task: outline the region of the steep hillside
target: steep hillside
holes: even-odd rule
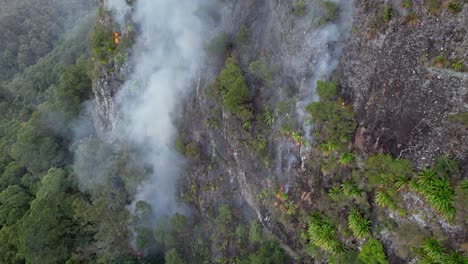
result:
[[[255,228],[255,217],[277,241],[294,262],[373,263],[404,263],[431,259],[431,245],[445,245],[435,263],[463,262],[463,256],[447,252],[466,251],[466,231],[467,131],[466,122],[467,100],[467,4],[462,1],[248,1],[239,0],[215,5],[200,11],[211,28],[205,50],[207,58],[193,81],[191,95],[184,99],[175,116],[178,134],[173,146],[189,160],[178,182],[178,200],[193,207],[192,222],[202,231],[191,231],[188,237],[203,237],[209,254],[204,260],[221,261],[243,259],[261,246],[254,240],[244,240],[241,230],[253,219],[250,229]],[[104,141],[116,142],[115,125],[119,119],[119,96],[115,96],[123,73],[139,62],[119,65],[116,59],[121,51],[117,51],[99,70],[95,84],[97,103],[97,123]],[[198,252],[191,245],[176,244],[175,248],[188,259]],[[224,213],[229,215],[229,227],[218,221]],[[97,24],[106,26],[106,17],[102,15]],[[214,228],[219,234],[209,234]],[[175,246],[163,243],[167,249]],[[133,23],[130,15],[126,23]]]

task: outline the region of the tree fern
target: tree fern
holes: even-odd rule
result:
[[[335,202],[337,202],[340,198],[340,196],[341,192],[339,187],[337,186],[335,186],[330,189],[328,194],[331,200]]]
[[[340,158],[340,163],[343,165],[348,165],[352,163],[355,159],[355,156],[351,153],[344,153]]]
[[[378,206],[383,208],[388,207],[393,210],[397,209],[396,208],[396,205],[392,197],[387,192],[383,191],[378,191],[376,192],[375,201]]]
[[[276,121],[275,120],[273,113],[270,111],[269,110],[268,106],[265,106],[265,111],[263,115],[263,119],[266,125],[267,124],[269,126],[274,125],[272,124]]]
[[[429,169],[425,169],[419,173],[416,187],[413,183],[413,188],[424,196],[429,204],[437,210],[440,214],[448,219],[453,219],[455,215],[455,206],[454,208],[455,193],[446,177],[442,178],[438,176],[434,170]]]
[[[337,237],[337,232],[335,228],[328,219],[323,219],[318,212],[314,212],[309,219],[309,225],[308,232],[310,237],[311,243],[330,253],[335,253],[342,252],[343,248]]]
[[[348,225],[352,232],[353,232],[354,236],[360,239],[368,237],[370,234],[370,221],[366,218],[363,217],[357,209],[353,209],[355,210],[352,210],[348,217]]]

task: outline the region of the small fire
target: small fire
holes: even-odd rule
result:
[[[116,45],[119,44],[120,40],[120,33],[116,32],[113,33],[114,38],[114,42]]]

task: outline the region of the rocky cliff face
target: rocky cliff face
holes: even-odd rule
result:
[[[467,164],[466,156],[468,144],[466,127],[449,121],[447,116],[468,111],[468,73],[454,70],[452,66],[453,62],[468,58],[468,34],[466,28],[468,21],[468,11],[465,7],[461,12],[455,13],[442,9],[439,15],[430,15],[427,6],[423,5],[424,1],[414,1],[412,12],[401,8],[393,8],[392,19],[387,23],[383,23],[382,18],[385,3],[381,1],[357,1],[354,19],[353,32],[346,44],[340,62],[339,76],[345,94],[354,105],[359,125],[356,137],[355,145],[366,153],[381,151],[389,152],[396,156],[409,158],[421,168],[428,166],[434,162],[435,157],[443,153],[451,152],[459,158],[462,164]],[[444,62],[437,62],[437,56],[442,56]]]
[[[193,86],[194,90],[177,118],[181,142],[197,144],[200,149],[200,158],[191,162],[180,182],[181,198],[187,200],[187,193],[191,192],[191,202],[198,210],[198,218],[210,218],[219,204],[230,203],[244,211],[246,218],[256,216],[266,228],[280,240],[284,249],[293,257],[305,256],[299,240],[301,230],[296,226],[286,226],[276,219],[278,215],[273,207],[259,202],[259,196],[264,189],[280,186],[307,212],[314,208],[324,187],[317,183],[323,180],[319,169],[304,164],[306,159],[314,159],[306,146],[299,146],[278,132],[282,124],[291,123],[294,130],[302,130],[313,142],[313,137],[307,134],[308,121],[302,108],[314,99],[314,84],[317,79],[330,77],[337,65],[334,78],[338,80],[347,103],[353,104],[358,125],[353,144],[365,156],[383,152],[410,159],[419,169],[432,165],[436,157],[445,153],[452,154],[462,166],[462,175],[467,173],[468,132],[466,127],[448,120],[449,115],[468,111],[468,73],[454,70],[451,64],[467,58],[468,38],[466,27],[468,23],[467,3],[461,12],[452,13],[443,7],[438,15],[430,14],[424,1],[415,1],[411,11],[401,8],[397,1],[393,4],[391,19],[382,19],[382,13],[389,1],[351,1],[341,4],[338,15],[327,13],[321,5],[309,4],[306,15],[295,15],[292,1],[238,0],[227,3],[217,31],[227,33],[229,40],[226,54],[209,57]],[[221,105],[220,99],[210,95],[211,84],[222,67],[227,54],[237,57],[252,95],[254,115],[261,115],[266,111],[266,107],[293,100],[292,107],[280,115],[276,113],[276,120],[261,137],[245,131],[242,123]],[[118,99],[114,97],[123,81],[121,77],[125,68],[116,61],[99,68],[94,82],[97,106],[95,120],[96,126],[103,140],[114,143],[114,124],[119,115]],[[440,230],[457,245],[465,240],[460,222],[452,224],[436,217],[436,212],[428,208],[420,214],[411,214],[406,217],[392,216],[399,223],[410,223],[421,228]],[[391,234],[382,234],[382,239],[393,263],[403,263],[408,255],[391,242],[396,238]],[[268,80],[260,78],[249,69],[252,61],[258,61],[267,66]],[[409,211],[424,207],[417,196],[408,194],[405,199]],[[251,143],[260,140],[267,142],[266,156],[262,157]],[[242,26],[248,29],[248,39],[239,42],[238,35]],[[323,26],[323,22],[329,20],[332,26]],[[349,245],[355,247],[356,241],[348,240]],[[441,62],[436,58],[442,54],[445,62]],[[254,131],[263,130],[255,123]],[[212,186],[208,192],[205,186]]]

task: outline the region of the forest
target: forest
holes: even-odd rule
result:
[[[289,263],[410,263],[468,263],[466,242],[468,184],[466,158],[457,147],[431,153],[433,161],[421,167],[412,156],[378,144],[390,144],[384,136],[372,151],[357,146],[362,125],[366,123],[334,70],[313,80],[314,100],[305,100],[299,84],[291,81],[294,71],[288,71],[268,48],[279,48],[264,41],[248,18],[233,29],[212,30],[217,33],[202,41],[206,76],[198,77],[196,88],[180,104],[183,112],[173,122],[177,130],[170,145],[184,166],[176,184],[176,201],[188,209],[173,213],[159,213],[148,200],[141,199],[142,185],[158,169],[149,165],[144,152],[128,142],[110,143],[95,124],[105,119],[97,110],[101,102],[96,99],[105,85],[127,87],[132,95],[141,91],[141,83],[131,80],[131,71],[138,66],[131,58],[145,27],[137,24],[133,13],[138,1],[121,1],[129,11],[122,25],[118,21],[119,13],[107,8],[105,0],[0,0],[0,125],[0,264],[157,263],[179,264],[198,263],[276,264]],[[377,9],[374,19],[363,22],[368,28],[367,40],[395,21],[400,9],[404,10],[403,25],[412,26],[408,19],[423,20],[425,16],[451,17],[466,13],[467,1],[405,1],[393,6],[385,1],[371,1],[358,6],[370,14]],[[294,1],[274,5],[288,22],[280,24],[297,37],[337,22],[348,4],[338,1]],[[434,71],[451,72],[449,79],[467,77],[462,56],[455,55],[437,55],[420,63]],[[466,111],[443,117],[447,127],[455,127],[457,140],[466,132]],[[217,12],[203,6],[196,15],[218,22]],[[244,4],[264,15],[263,3],[246,0]],[[303,22],[314,9],[316,5],[319,19]],[[334,39],[325,45],[330,49],[341,40]],[[229,6],[229,1],[217,1],[218,6]],[[306,103],[301,113],[298,109],[303,98]],[[356,34],[360,28],[349,29]],[[107,97],[116,96],[111,90]]]

